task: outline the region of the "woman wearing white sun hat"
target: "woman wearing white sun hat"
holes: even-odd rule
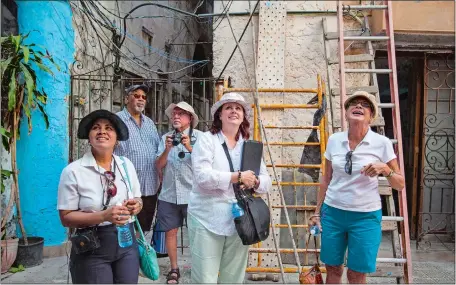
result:
[[[250,124],[248,120],[252,112],[251,108],[242,95],[235,93],[228,93],[212,106],[211,111],[213,122],[211,129],[200,137],[193,150],[192,161],[194,177],[194,182],[188,208],[189,219],[188,224],[192,264],[191,278],[193,283],[243,283],[248,256],[248,246],[244,246],[236,231],[231,211],[232,201],[235,197],[233,184],[241,180],[246,187],[253,188],[259,193],[266,193],[272,186],[270,178],[263,161],[258,179],[252,171],[239,172],[240,167],[243,143],[250,137],[249,130]],[[235,172],[231,172],[229,164],[222,144],[226,144]]]
[[[340,284],[342,280],[343,266],[345,255],[348,248],[347,265],[348,269],[347,276],[349,283],[359,284],[366,283],[366,274],[376,271],[376,259],[381,240],[381,226],[382,216],[380,196],[378,190],[378,176],[383,175],[394,189],[402,190],[404,186],[404,178],[401,174],[391,141],[387,137],[377,134],[370,129],[370,125],[378,114],[377,102],[374,96],[364,91],[357,91],[345,101],[344,106],[348,123],[348,131],[336,133],[330,136],[325,154],[326,162],[324,175],[321,182],[317,200],[317,207],[315,213],[311,218],[309,225],[318,225],[322,231],[321,238],[321,259],[325,264],[327,272],[327,284]]]

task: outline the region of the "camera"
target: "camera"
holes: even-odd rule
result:
[[[173,141],[172,142],[173,146],[176,146],[180,144],[182,139],[182,133],[178,133],[176,132],[172,137]]]

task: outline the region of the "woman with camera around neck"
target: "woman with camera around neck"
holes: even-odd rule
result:
[[[172,122],[174,131],[169,132],[162,137],[157,153],[156,168],[163,173],[163,178],[161,191],[158,198],[158,205],[155,230],[164,231],[166,243],[167,252],[170,259],[171,268],[167,276],[167,284],[174,284],[179,283],[180,273],[177,263],[177,236],[178,228],[182,226],[187,217],[187,207],[189,195],[192,188],[193,180],[193,174],[191,161],[193,146],[197,141],[202,132],[195,129],[199,120],[192,106],[185,102],[180,102],[177,104],[171,104],[164,112]]]
[[[58,191],[58,208],[62,225],[77,230],[71,235],[72,247],[69,265],[73,283],[77,284],[98,283],[138,283],[139,261],[138,248],[135,237],[132,217],[138,214],[142,208],[140,185],[133,164],[126,158],[114,155],[113,151],[119,141],[128,140],[129,134],[126,125],[114,114],[106,110],[96,110],[85,117],[79,122],[78,133],[78,139],[87,139],[90,147],[83,157],[71,163],[62,171]],[[126,242],[121,244],[121,237],[128,236],[129,232],[131,238]]]
[[[258,178],[252,170],[240,172],[243,147],[245,140],[249,139],[249,119],[252,112],[251,107],[239,93],[227,93],[217,102],[211,108],[213,123],[210,131],[203,134],[194,148],[192,160],[194,176],[194,182],[189,203],[189,220],[188,225],[192,265],[191,278],[193,283],[243,283],[248,257],[248,246],[244,245],[236,230],[232,210],[233,199],[236,199],[233,184],[240,182],[248,189],[252,189],[257,193],[266,193],[272,186],[271,180],[263,160]],[[234,172],[231,172],[229,161],[223,147],[225,146],[233,165]]]
[[[366,284],[366,275],[376,271],[376,259],[382,236],[381,229],[382,216],[381,201],[378,189],[378,175],[385,176],[392,188],[403,191],[405,178],[401,175],[392,143],[388,138],[372,131],[370,125],[378,114],[377,102],[374,96],[364,91],[357,91],[345,101],[344,106],[348,123],[348,131],[335,133],[329,137],[325,154],[325,168],[317,198],[317,205],[315,213],[310,219],[309,226],[318,225],[321,231],[321,259],[325,264],[327,272],[326,284],[341,284],[344,265],[345,254],[348,249],[347,262],[347,278],[350,284]]]

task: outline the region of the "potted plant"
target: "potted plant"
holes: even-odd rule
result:
[[[2,198],[1,205],[2,212],[1,233],[1,272],[2,274],[8,271],[15,262],[18,248],[18,240],[14,233],[15,229],[12,225],[15,220],[14,215],[10,219],[10,212],[7,213],[6,208],[7,210],[6,202],[11,203],[14,201],[13,195],[13,191],[9,191],[9,193],[6,193],[5,188],[5,182],[9,179],[11,175],[11,171],[6,170],[2,169],[1,172],[2,179],[1,188],[1,194]],[[5,195],[9,194],[9,200],[6,200]]]
[[[44,108],[47,102],[47,94],[43,89],[39,90],[37,86],[37,77],[34,69],[39,69],[46,73],[53,75],[52,70],[43,62],[47,60],[59,70],[52,57],[47,50],[34,44],[29,44],[24,42],[28,35],[23,35],[9,36],[0,38],[2,52],[0,64],[1,87],[2,97],[2,119],[1,128],[2,142],[5,150],[9,152],[11,156],[11,168],[12,184],[9,203],[6,209],[6,213],[10,213],[14,205],[16,206],[16,217],[22,236],[19,240],[18,251],[16,259],[16,263],[28,267],[37,265],[42,262],[44,239],[41,237],[28,237],[23,224],[21,211],[18,178],[16,155],[16,143],[20,136],[19,128],[23,119],[27,118],[28,126],[28,133],[30,134],[32,130],[32,110],[38,108],[42,115],[47,129],[49,125],[48,117]],[[7,221],[9,215],[2,216],[2,237],[4,233],[3,228]],[[2,185],[4,180],[2,174]]]

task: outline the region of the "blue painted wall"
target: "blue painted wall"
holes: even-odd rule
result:
[[[58,185],[62,169],[67,165],[69,152],[68,101],[70,90],[70,79],[69,66],[73,62],[74,44],[74,31],[72,27],[72,12],[68,1],[16,1],[18,8],[18,15],[19,33],[24,34],[31,32],[26,42],[41,45],[47,49],[61,68],[60,72],[53,67],[54,77],[37,70],[38,84],[39,88],[43,87],[48,95],[48,103],[46,108],[50,121],[50,127],[46,130],[43,118],[37,110],[33,114],[33,129],[29,136],[25,119],[21,126],[21,136],[17,146],[18,151],[17,158],[19,178],[21,206],[25,228],[28,235],[45,237],[45,246],[59,245],[66,240],[66,229],[61,226],[56,205]]]

